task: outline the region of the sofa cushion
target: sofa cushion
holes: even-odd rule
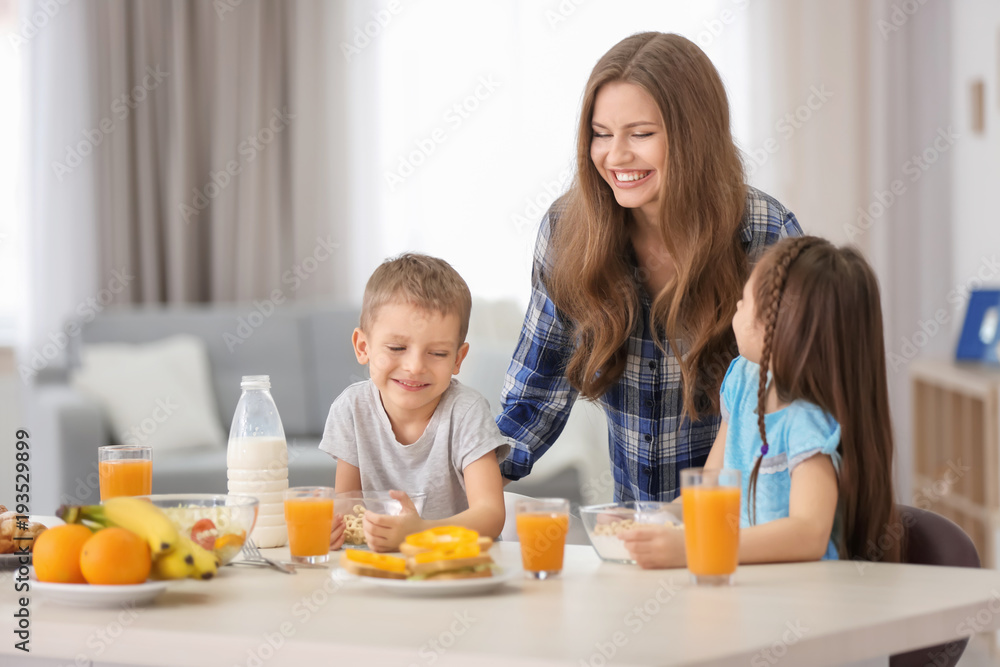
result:
[[[81,367],[73,371],[72,380],[75,386],[100,401],[107,411],[118,443],[129,445],[151,445],[157,453],[165,450],[204,447],[220,448],[225,442],[225,436],[221,426],[209,377],[208,359],[203,341],[195,336],[181,335],[151,343],[134,345],[120,343],[92,344],[84,347]]]
[[[292,304],[281,304],[266,314],[252,305],[230,305],[168,307],[148,306],[106,310],[96,319],[82,326],[81,340],[83,344],[109,342],[143,343],[182,333],[195,335],[204,340],[208,350],[213,386],[221,422],[227,434],[240,394],[240,382],[243,375],[270,375],[271,390],[287,436],[316,434],[322,432],[310,429],[308,417],[309,391],[305,382],[307,363],[302,349],[304,337],[300,323],[302,309]]]

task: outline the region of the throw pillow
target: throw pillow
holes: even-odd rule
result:
[[[105,406],[118,442],[126,445],[149,444],[157,451],[225,446],[226,436],[219,421],[216,401],[212,389],[207,351],[204,342],[195,336],[181,335],[146,344],[102,344],[84,345],[81,354],[81,367],[73,372],[72,383],[79,389],[93,396]]]

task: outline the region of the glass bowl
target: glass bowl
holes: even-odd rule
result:
[[[167,514],[181,533],[204,546],[211,540],[212,549],[220,560],[220,565],[225,565],[236,557],[254,526],[258,513],[258,500],[251,496],[212,494],[155,494],[145,497]],[[197,530],[198,538],[192,538],[192,529],[200,522],[206,519],[212,524],[200,523]]]
[[[628,501],[617,503],[610,503],[580,507],[580,514],[589,539],[601,559],[608,562],[631,564],[635,562],[631,557],[623,542],[617,535],[621,532],[637,525],[670,525],[682,528],[682,505],[678,503],[670,503],[655,501]]]
[[[394,516],[402,513],[402,504],[390,496],[388,491],[354,491],[334,494],[334,513],[344,516],[347,526],[347,533],[344,544],[348,547],[361,547],[365,545],[365,539],[360,527],[362,516],[365,511]],[[408,493],[417,510],[418,514],[422,514],[427,493]]]

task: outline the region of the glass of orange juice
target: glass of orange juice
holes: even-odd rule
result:
[[[692,468],[681,471],[681,487],[687,566],[696,584],[727,585],[732,583],[739,559],[739,537],[741,490],[741,475],[739,470]]]
[[[334,488],[318,486],[291,487],[284,492],[284,510],[288,533],[288,540],[292,561],[302,563],[322,563],[329,560],[330,541],[334,516]]]
[[[518,500],[515,505],[516,527],[521,547],[523,569],[530,578],[545,579],[560,573],[562,569],[565,543],[569,522],[569,501],[565,499],[543,498]]]
[[[152,491],[152,447],[147,445],[99,446],[99,484],[101,501],[118,496],[129,496],[150,495]]]

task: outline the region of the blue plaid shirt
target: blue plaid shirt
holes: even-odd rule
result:
[[[683,415],[682,381],[679,363],[667,344],[665,354],[658,349],[648,323],[651,301],[644,289],[639,289],[642,312],[628,342],[627,364],[618,382],[598,399],[608,418],[609,447],[613,474],[615,500],[673,500],[679,492],[679,470],[703,465],[716,436],[720,421],[719,415],[707,415],[695,423]],[[547,451],[561,433],[578,394],[563,373],[575,343],[570,329],[549,297],[541,278],[552,226],[559,214],[555,204],[542,220],[535,249],[532,276],[532,295],[520,337],[505,379],[501,399],[502,411],[495,421],[513,449],[500,468],[505,477],[515,480],[528,475],[534,462]],[[773,198],[750,187],[740,233],[741,239],[751,261],[756,260],[766,247],[785,237],[803,234],[794,215]]]

